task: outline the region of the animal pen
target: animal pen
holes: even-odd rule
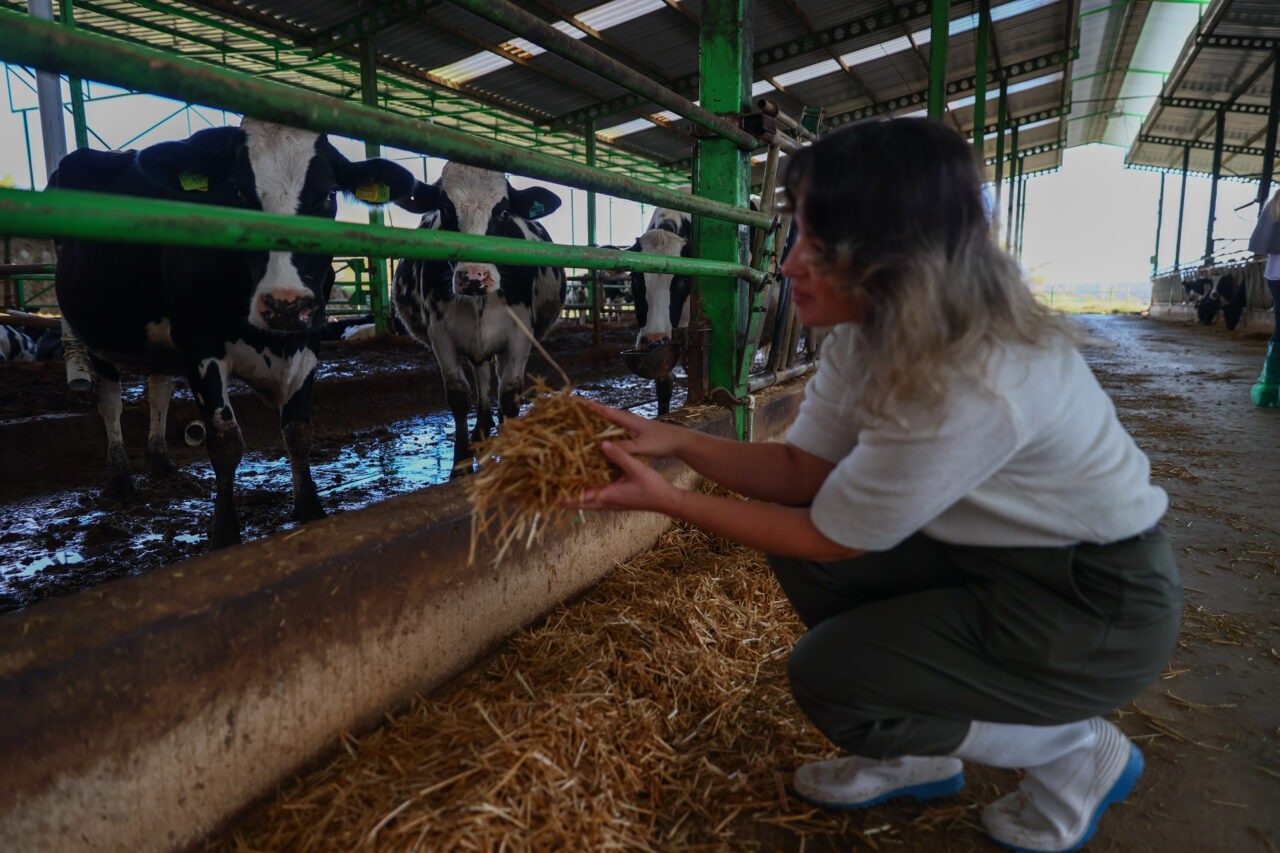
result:
[[[782,310],[774,329],[763,329],[766,303],[787,286],[774,275],[787,227],[771,205],[781,155],[831,126],[919,108],[971,135],[994,180],[1002,237],[1013,252],[1022,245],[1027,178],[1057,167],[1068,140],[1072,66],[1081,59],[1081,42],[1102,43],[1090,27],[1121,13],[1106,7],[1086,19],[1076,2],[1015,2],[1003,13],[986,0],[926,0],[824,10],[832,22],[797,24],[766,44],[751,0],[703,0],[697,22],[698,70],[677,79],[652,63],[619,60],[504,0],[453,0],[453,6],[556,57],[550,80],[581,72],[609,83],[606,91],[588,86],[590,104],[524,124],[502,118],[528,112],[498,97],[492,114],[472,114],[479,87],[443,85],[377,49],[391,27],[418,20],[443,2],[400,0],[355,9],[334,2],[324,26],[280,25],[277,43],[219,19],[225,39],[205,38],[199,59],[158,50],[129,28],[156,29],[167,5],[149,0],[63,0],[59,22],[27,17],[9,0],[0,5],[0,60],[69,77],[77,141],[87,145],[81,80],[95,81],[364,142],[372,157],[382,145],[587,190],[588,246],[542,244],[361,223],[322,221],[213,207],[72,192],[0,190],[0,233],[267,250],[323,248],[366,270],[371,310],[386,329],[386,258],[445,259],[684,274],[697,277],[688,339],[689,403],[714,403],[676,413],[684,425],[724,436],[765,441],[782,436],[800,404],[797,382],[814,365],[795,351],[799,325]],[[0,619],[0,743],[9,760],[0,775],[0,839],[15,849],[178,849],[194,845],[291,774],[332,752],[339,733],[368,731],[393,709],[465,672],[478,656],[563,601],[593,586],[612,566],[651,545],[670,523],[654,516],[594,518],[493,568],[484,558],[468,567],[469,511],[460,489],[450,485],[408,494],[386,504],[190,560]],[[871,92],[839,110],[786,110],[755,94],[751,75],[772,67],[777,79],[812,54],[845,63],[837,47],[873,48],[882,34],[897,36],[914,27],[930,34],[922,86],[889,71],[862,79],[844,63],[839,73]],[[694,216],[693,257],[675,259],[596,247],[596,193],[684,211]],[[597,132],[598,121],[648,106],[668,110],[690,157],[657,162],[643,151]],[[263,25],[277,19],[231,0],[210,0],[206,7]],[[75,8],[127,26],[127,33],[106,34],[75,26]],[[1004,14],[1025,24],[999,50],[992,23]],[[683,466],[659,462],[659,470],[686,487],[695,481]],[[281,64],[279,54],[305,43],[309,61]],[[767,330],[775,341],[765,364],[754,351]],[[209,25],[214,16],[186,13],[183,24]],[[253,36],[253,48],[228,51],[226,42]],[[972,38],[957,38],[956,23],[971,20]],[[525,68],[529,57],[509,49],[503,55]],[[749,207],[754,186],[761,187],[760,210]],[[988,121],[987,100],[997,100],[995,121]],[[692,193],[672,189],[692,176]]]

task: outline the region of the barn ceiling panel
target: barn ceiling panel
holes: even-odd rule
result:
[[[585,120],[593,113],[603,166],[665,183],[684,183],[693,142],[688,122],[517,33],[444,0],[76,0],[78,26],[345,98],[360,98],[359,37],[372,38],[379,68],[379,101],[385,108],[579,160],[585,159]],[[1160,0],[990,0],[991,38],[985,123],[995,123],[1000,78],[1007,82],[1011,119],[1023,125],[1019,142],[1053,142],[1054,147],[1033,155],[1035,169],[1056,167],[1064,145],[1103,141],[1127,144],[1147,110],[1124,106],[1159,100],[1151,80],[1164,81],[1159,66],[1162,46],[1201,5]],[[822,108],[830,126],[874,115],[910,115],[922,112],[929,83],[931,0],[754,0],[753,94],[773,100],[791,116]],[[691,99],[697,99],[700,4],[697,0],[516,0],[515,5],[583,44]],[[947,122],[967,135],[973,133],[978,0],[949,0]],[[1232,14],[1215,23],[1226,36],[1272,21],[1280,4],[1267,0],[1234,0]],[[1212,76],[1229,82],[1251,72],[1258,58],[1220,50],[1219,66],[1188,78],[1188,84],[1220,85],[1212,97],[1229,95]],[[1185,116],[1159,122],[1163,134],[1193,133],[1196,120]],[[1267,102],[1270,85],[1265,80],[1237,96],[1246,102]],[[26,0],[0,0],[0,7],[25,12]],[[1254,132],[1241,124],[1240,139]]]
[[[1280,4],[1271,0],[1214,0],[1184,41],[1179,56],[1143,121],[1125,161],[1133,166],[1179,170],[1188,151],[1190,170],[1211,173],[1218,113],[1224,114],[1222,175],[1254,179],[1262,173],[1266,133],[1276,75],[1275,58],[1280,47]]]

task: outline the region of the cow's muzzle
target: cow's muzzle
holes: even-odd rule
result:
[[[494,268],[490,265],[474,264],[466,265],[460,264],[454,271],[453,281],[454,289],[458,294],[466,296],[483,296],[488,295],[496,291],[499,285],[494,275]]]
[[[260,294],[257,301],[257,310],[266,327],[276,331],[301,331],[308,328],[315,308],[315,297],[308,291],[291,290]]]

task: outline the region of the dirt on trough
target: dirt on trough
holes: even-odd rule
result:
[[[176,381],[166,432],[171,455],[181,471],[176,480],[147,477],[144,454],[149,419],[143,378],[126,377],[123,431],[135,475],[136,496],[123,502],[108,500],[100,491],[105,470],[105,432],[92,395],[68,390],[61,360],[35,363],[0,363],[0,471],[4,472],[0,511],[0,613],[168,564],[207,551],[207,521],[212,516],[213,475],[204,447],[188,447],[181,438],[184,426],[199,417],[184,380]],[[429,350],[406,336],[386,335],[360,342],[326,341],[322,347],[313,404],[312,472],[327,514],[355,510],[395,495],[446,481],[452,467],[453,425],[445,405],[439,369]],[[237,473],[236,498],[245,541],[293,526],[290,472],[274,408],[236,380],[232,399],[245,436],[246,452]],[[655,400],[653,382],[630,375],[618,354],[634,345],[634,326],[631,322],[605,324],[599,345],[591,328],[562,322],[543,344],[581,392],[611,404],[645,411]],[[536,351],[529,360],[528,372],[560,385],[556,372]],[[683,402],[683,386],[679,380],[673,406]]]

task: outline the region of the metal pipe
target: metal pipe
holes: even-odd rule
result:
[[[805,127],[780,109],[779,105],[765,98],[757,98],[756,105],[760,111],[776,120],[780,124],[787,128],[797,138],[809,141],[816,141],[818,137],[814,132]]]
[[[40,119],[46,170],[46,178],[56,170],[58,164],[67,153],[64,116],[60,76],[55,72],[43,69],[36,72],[38,111]],[[52,23],[54,19],[51,0],[29,0],[28,7],[30,17],[50,23],[42,25],[54,30],[62,29]],[[7,28],[0,26],[0,34]]]
[[[980,0],[976,47],[974,83],[975,101],[973,111],[973,121],[974,125],[973,142],[979,165],[985,162],[985,138],[987,83],[987,73],[990,29],[989,6],[990,0]]]
[[[1216,117],[1213,162],[1213,170],[1206,237],[1204,259],[1206,265],[1212,262],[1214,251],[1214,229],[1216,222],[1216,211],[1218,191],[1218,185],[1221,175],[1226,113],[1224,110],[1218,110]]]
[[[932,0],[930,55],[929,68],[928,116],[936,120],[942,120],[946,109],[946,79],[948,44],[948,18],[950,3],[946,0]]]
[[[593,343],[597,346],[601,346],[603,339],[602,323],[603,297],[598,271],[591,270],[591,292]],[[597,201],[595,192],[588,189],[586,198],[587,214],[587,245],[594,247],[598,245],[597,232]],[[594,119],[589,119],[586,124],[585,144],[586,165],[591,168],[596,168],[596,125]]]
[[[85,109],[85,103],[82,85],[83,81],[77,77],[68,78],[74,134],[77,148],[83,148],[88,147],[88,130]],[[62,25],[69,28],[74,28],[74,5],[73,0],[60,0],[61,18]]]
[[[28,191],[0,188],[0,233],[33,237],[73,237],[111,242],[140,242],[173,245],[362,256],[372,252],[388,257],[540,265],[554,264],[603,269],[634,269],[651,272],[745,279],[761,285],[766,274],[739,263],[666,256],[433,230],[384,227],[199,204],[114,195],[106,205],[102,193],[67,190]]]
[[[1174,265],[1175,269],[1179,268],[1181,262],[1180,258],[1185,208],[1185,203],[1189,165],[1189,160],[1191,148],[1188,146],[1184,148],[1179,206],[1175,250],[1175,260]]]
[[[756,146],[754,138],[732,123],[651,80],[611,57],[559,31],[540,18],[504,0],[451,0],[454,4],[532,42],[605,79],[654,102],[748,151]]]
[[[376,333],[385,333],[391,328],[386,258],[369,256],[369,284],[370,306]],[[361,86],[361,101],[365,106],[378,108],[377,77],[377,56],[372,36],[359,40],[359,55]],[[375,158],[381,155],[380,145],[376,142],[365,140],[365,158]],[[382,211],[370,207],[367,221],[372,225],[384,225]]]
[[[1160,189],[1157,210],[1157,218],[1155,243],[1152,259],[1153,276],[1159,269],[1159,254],[1165,194],[1165,173],[1161,171],[1160,180]]]
[[[1012,250],[1012,240],[1014,224],[1016,185],[1015,173],[1020,159],[1018,155],[1018,127],[1015,123],[1011,130],[1009,174],[1010,180],[1005,244],[1007,249]]]
[[[1001,75],[998,105],[996,156],[994,185],[995,189],[994,214],[993,218],[998,224],[998,218],[1002,207],[1005,137],[1006,125],[1008,120],[1007,109],[1007,83]]]
[[[766,229],[772,220],[768,214],[719,203],[702,197],[640,182],[611,172],[594,171],[569,160],[486,139],[412,117],[393,114],[309,92],[287,85],[79,30],[71,30],[0,9],[0,59],[39,68],[55,68],[90,79],[250,115],[266,116],[281,124],[360,139],[482,167],[581,188]]]
[[[806,361],[784,369],[762,373],[751,377],[748,382],[748,389],[749,393],[755,393],[765,388],[784,382],[812,371],[816,365],[814,361]]]
[[[1272,64],[1273,76],[1270,97],[1270,109],[1268,115],[1258,201],[1260,206],[1266,203],[1270,194],[1274,166],[1278,127],[1280,127],[1280,50],[1273,54]]]

